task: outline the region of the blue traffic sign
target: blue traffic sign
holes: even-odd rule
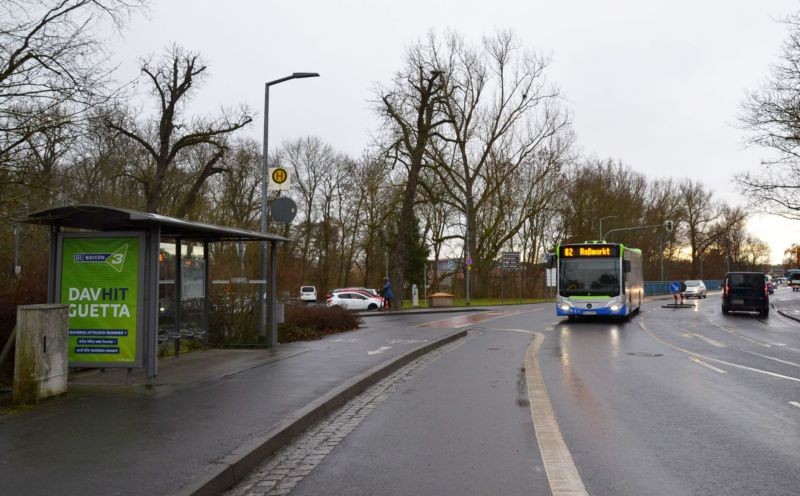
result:
[[[671,282],[670,285],[670,291],[673,293],[680,293],[680,291],[681,287],[680,282],[675,281],[677,282]]]

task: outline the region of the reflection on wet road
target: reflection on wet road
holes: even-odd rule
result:
[[[542,311],[544,308],[538,308],[521,310],[517,309],[511,310],[505,310],[487,311],[478,313],[463,315],[459,315],[418,325],[419,328],[460,328],[494,319],[519,315],[523,313],[528,313]]]
[[[547,337],[540,352],[542,370],[563,436],[590,494],[656,494],[671,495],[710,494],[796,494],[800,483],[800,360],[800,324],[774,312],[763,320],[746,314],[722,315],[718,296],[711,296],[690,308],[662,308],[661,301],[651,301],[629,324],[600,320],[561,321]]]

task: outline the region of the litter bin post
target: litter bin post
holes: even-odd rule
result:
[[[448,293],[436,293],[429,295],[430,307],[451,307],[453,304],[453,295]]]

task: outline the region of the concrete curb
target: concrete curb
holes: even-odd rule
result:
[[[467,331],[463,330],[448,335],[405,354],[378,365],[338,386],[325,395],[289,415],[275,427],[264,434],[252,438],[224,457],[210,465],[194,479],[168,494],[175,496],[217,496],[244,479],[261,462],[317,422],[375,383],[417,358],[448,343],[466,336]]]
[[[452,308],[438,309],[426,309],[398,310],[382,311],[360,312],[357,314],[361,317],[392,316],[407,315],[423,315],[440,314],[479,311],[488,311],[491,309],[484,307],[450,307]]]
[[[791,319],[795,321],[800,322],[800,318],[789,314],[784,311],[785,310],[776,309],[777,312],[781,315],[787,318]]]

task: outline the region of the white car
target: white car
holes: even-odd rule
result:
[[[372,297],[362,292],[356,291],[344,291],[340,292],[336,292],[329,296],[326,302],[328,306],[339,306],[351,310],[379,310],[383,305],[383,300],[379,297]]]
[[[684,295],[687,298],[695,297],[698,298],[707,298],[707,290],[705,285],[702,280],[685,280],[686,288]]]
[[[299,300],[307,302],[313,302],[317,301],[317,292],[315,286],[301,286]]]

